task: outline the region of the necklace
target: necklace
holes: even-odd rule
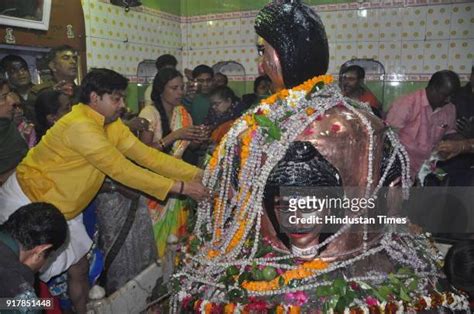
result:
[[[305,259],[314,257],[318,253],[319,247],[319,245],[317,244],[313,245],[313,246],[306,248],[303,249],[293,245],[291,247],[291,251],[294,256],[298,257],[305,258]]]

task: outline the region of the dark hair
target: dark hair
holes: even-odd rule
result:
[[[181,73],[175,69],[171,68],[164,68],[157,73],[153,81],[151,97],[155,106],[158,111],[160,115],[161,122],[162,128],[162,136],[164,137],[170,133],[171,131],[167,115],[162,103],[161,96],[165,89],[166,84],[170,81],[177,77],[183,77]]]
[[[76,49],[68,45],[60,45],[62,46],[55,47],[50,50],[46,56],[46,64],[47,64],[52,61],[53,61],[57,54],[58,54],[65,51],[69,51],[76,52]]]
[[[52,90],[47,90],[40,93],[37,98],[34,105],[37,125],[35,127],[38,139],[42,137],[50,127],[48,124],[47,116],[51,114],[55,115],[58,111],[60,106],[59,96],[62,94],[60,92]]]
[[[472,299],[474,296],[474,283],[472,279],[474,278],[474,241],[472,240],[456,243],[449,249],[445,258],[444,271],[449,282],[456,288],[468,293]]]
[[[364,68],[358,65],[351,65],[347,67],[342,67],[341,66],[340,75],[346,74],[344,73],[352,72],[356,73],[357,77],[359,80],[363,80],[365,77],[365,72]]]
[[[172,55],[168,54],[164,54],[157,58],[155,65],[157,70],[159,71],[164,67],[169,65],[175,67],[176,67],[178,62],[176,58]]]
[[[216,96],[222,99],[228,99],[230,98],[232,102],[239,101],[239,99],[231,88],[227,86],[218,86],[212,90],[208,96],[208,98],[210,98]]]
[[[214,76],[214,72],[212,68],[206,65],[202,64],[195,67],[192,72],[192,76],[194,79],[198,77],[199,75],[204,74],[210,74],[212,78]]]
[[[267,75],[263,75],[258,77],[257,77],[254,82],[254,87],[253,89],[255,94],[256,94],[258,86],[264,81],[268,81],[271,82],[271,80]]]
[[[128,79],[123,76],[115,71],[103,68],[93,69],[86,75],[82,81],[80,89],[80,96],[79,101],[85,104],[90,104],[90,92],[96,92],[100,96],[106,94],[111,94],[115,91],[122,91],[126,90],[128,83]]]
[[[12,214],[10,216],[7,221],[0,226],[0,230],[6,233],[19,242],[23,250],[30,250],[39,245],[48,244],[53,244],[49,252],[56,250],[63,245],[66,239],[68,231],[67,223],[63,214],[53,205],[48,203],[39,202],[29,204],[21,207]]]
[[[0,63],[0,67],[2,70],[2,72],[5,72],[10,64],[14,62],[18,62],[28,69],[28,65],[26,61],[21,57],[17,55],[8,55],[1,59]]]
[[[228,79],[227,75],[224,74],[220,72],[216,72],[214,76],[218,76],[216,75],[222,76],[225,80],[225,85],[229,84],[228,83]]]
[[[319,16],[309,6],[302,4],[300,0],[284,0],[277,3],[271,3],[264,7],[258,14],[255,23],[255,32],[271,45],[275,50],[280,60],[285,88],[292,88],[315,76],[325,74],[328,68],[329,60],[329,49],[328,42],[324,26]]]
[[[461,87],[459,77],[455,72],[448,70],[443,70],[437,72],[432,75],[428,84],[428,87],[432,88],[436,90],[444,87],[449,84],[453,87],[454,91]]]
[[[231,107],[224,113],[220,113],[215,110],[212,105],[205,119],[204,124],[210,126],[212,130],[217,127],[221,124],[227,121],[236,119],[237,117],[241,116],[245,108],[239,97],[236,96],[234,92],[230,87],[226,86],[218,86],[212,90],[208,96],[208,98],[214,97],[218,97],[224,100],[231,99]]]

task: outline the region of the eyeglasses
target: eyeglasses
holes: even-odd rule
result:
[[[265,51],[264,45],[257,45],[257,52],[259,56],[263,56]]]

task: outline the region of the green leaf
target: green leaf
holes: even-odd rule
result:
[[[280,276],[278,282],[280,287],[283,287],[285,285],[285,281],[283,277]]]
[[[356,297],[357,295],[354,291],[350,290],[349,289],[344,297],[345,301],[348,307],[351,304]]]
[[[347,283],[344,279],[340,278],[337,278],[333,283],[334,290],[339,292],[340,295],[345,295],[347,287]]]
[[[260,245],[257,252],[255,256],[258,257],[262,257],[268,253],[272,252],[273,250],[271,246],[264,245]]]
[[[196,254],[201,243],[199,239],[195,238],[192,241],[191,239],[190,246],[190,250],[192,254]]]
[[[255,120],[259,126],[267,127],[269,128],[275,124],[266,116],[264,115],[256,115],[258,114],[254,115]]]
[[[227,294],[228,299],[231,301],[235,301],[241,297],[242,295],[242,291],[238,289],[231,289]]]
[[[204,234],[204,239],[207,243],[208,242],[212,240],[212,234],[211,234],[207,232],[205,233]]]
[[[266,136],[268,137],[265,139],[265,144],[269,144],[273,142],[274,140],[275,139],[270,136]]]
[[[413,273],[411,269],[407,267],[404,267],[400,268],[397,272],[398,274],[403,275],[413,275]]]
[[[252,276],[254,280],[259,281],[265,280],[264,279],[263,273],[262,271],[258,269],[254,269],[253,271],[252,269]]]
[[[229,267],[226,270],[226,275],[228,276],[232,276],[240,274],[239,273],[239,269],[235,266],[233,265]]]
[[[362,288],[360,289],[366,290],[370,290],[373,288],[370,285],[362,281],[357,281],[357,284]]]
[[[411,300],[411,299],[408,294],[406,290],[402,287],[400,289],[400,297],[403,301],[410,302]]]
[[[382,293],[378,292],[380,291],[375,289],[372,291],[375,297],[381,301],[381,302],[386,301],[386,298],[380,294]]]
[[[252,275],[250,272],[244,272],[239,276],[238,281],[239,285],[243,285],[241,284],[245,281],[249,281],[251,279]]]
[[[325,314],[330,312],[331,308],[330,310],[329,303],[327,302],[326,301],[323,305],[323,309],[322,309]]]
[[[328,301],[329,305],[329,306],[331,309],[335,308],[338,302],[339,298],[340,297],[336,295],[334,296]]]
[[[393,291],[390,287],[386,286],[382,286],[378,288],[378,292],[385,302],[388,297]]]
[[[390,282],[391,283],[396,286],[400,286],[401,284],[400,280],[397,278],[396,278],[394,274],[390,273],[388,276],[388,278]]]
[[[413,291],[416,290],[419,282],[417,279],[413,279],[415,280],[411,281],[407,288],[409,291]]]
[[[348,304],[346,304],[345,299],[344,297],[340,297],[335,307],[335,311],[339,313],[343,313],[345,308],[346,308]]]
[[[273,125],[269,128],[268,133],[272,138],[276,140],[280,140],[281,138],[281,131],[279,127],[275,125]]]
[[[179,291],[180,287],[181,286],[178,278],[174,278],[171,283],[171,287],[173,291]]]
[[[310,99],[312,94],[324,88],[324,82],[319,81],[321,82],[316,83],[312,88],[307,94],[305,98],[308,100]]]
[[[326,285],[324,286],[318,286],[316,289],[316,295],[319,297],[324,297],[333,295],[333,291],[334,292],[331,286]]]

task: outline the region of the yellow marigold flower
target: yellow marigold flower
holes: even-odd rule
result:
[[[219,251],[215,250],[209,250],[207,254],[210,259],[211,257],[211,259],[219,255]]]
[[[239,224],[239,227],[237,231],[230,242],[227,248],[226,247],[226,252],[229,252],[238,245],[242,238],[245,232],[246,223],[242,220],[241,220]]]
[[[279,93],[280,99],[285,98],[289,95],[289,91],[286,89],[283,90],[279,92],[281,93]]]
[[[314,108],[309,107],[308,109],[307,107],[305,111],[307,115],[310,116],[316,111]]]
[[[301,313],[301,309],[300,306],[291,305],[289,309],[289,314],[299,314]]]
[[[328,267],[328,263],[320,259],[317,259],[310,261],[303,264],[304,269],[305,268],[308,268],[316,270],[320,270],[324,269]]]
[[[233,303],[229,303],[224,306],[224,314],[233,314],[236,307],[237,306]]]
[[[246,115],[242,118],[246,121],[247,125],[251,126],[256,123],[255,122],[255,121],[253,117],[254,116],[247,114],[249,115]]]
[[[213,169],[217,166],[217,158],[212,157],[209,162],[209,164],[212,170]]]
[[[207,303],[205,306],[205,314],[210,314],[212,311],[212,307],[213,307],[212,303]]]
[[[324,269],[329,265],[325,262],[318,259],[312,261],[304,263],[295,269],[289,270],[279,276],[268,282],[266,281],[246,281],[241,285],[246,289],[252,291],[266,291],[278,289],[280,287],[279,283],[281,277],[284,279],[285,284],[288,284],[291,280],[296,279],[303,279],[312,275],[315,270],[320,270]]]

